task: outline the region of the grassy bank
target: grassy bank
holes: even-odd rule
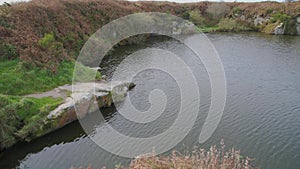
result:
[[[17,96],[12,96],[4,95],[0,94],[0,141],[0,150],[10,146],[19,140],[30,140],[32,135],[38,135],[39,131],[41,130],[40,126],[43,122],[46,115],[58,105],[62,103],[62,99],[46,98],[39,99],[33,98],[25,98]]]
[[[15,60],[0,62],[0,140],[0,150],[9,147],[17,141],[30,140],[42,134],[44,125],[44,121],[49,113],[64,101],[60,98],[44,97],[46,98],[30,98],[18,96],[28,94],[37,93],[50,90],[61,85],[72,83],[73,74],[75,63],[75,61],[62,61],[55,73],[51,71],[43,68],[35,67],[27,67],[19,59]],[[86,79],[85,76],[93,72],[91,69],[80,64],[78,64],[78,71],[87,82],[94,79]],[[101,77],[100,73],[98,73],[96,78],[100,79]]]
[[[42,92],[50,90],[61,85],[68,84],[72,83],[73,74],[75,63],[75,61],[65,61],[61,62],[56,73],[51,72],[50,70],[44,69],[38,67],[26,68],[24,65],[24,63],[17,59],[17,60],[6,61],[4,62],[0,62],[0,93],[8,95],[22,95]],[[92,70],[78,63],[78,68],[84,78],[84,75],[94,72]],[[98,80],[102,77],[99,72],[96,77]],[[90,79],[86,79],[87,81]]]

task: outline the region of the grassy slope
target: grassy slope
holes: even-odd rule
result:
[[[30,70],[26,70],[26,68],[23,68],[22,63],[18,60],[11,60],[13,61],[0,62],[0,68],[1,66],[0,75],[0,93],[10,95],[21,95],[34,93],[49,90],[60,85],[66,84],[71,82],[72,78],[73,69],[74,65],[73,62],[64,62],[60,65],[57,73],[53,74],[47,70],[38,68],[33,68]]]
[[[75,62],[73,61],[65,61],[60,64],[56,73],[52,73],[52,72],[46,69],[42,69],[37,67],[30,68],[25,68],[19,60],[14,60],[10,61],[0,62],[0,93],[8,95],[22,95],[36,93],[45,91],[50,90],[58,86],[66,84],[72,84],[73,73]],[[83,76],[88,73],[93,71],[90,69],[79,64],[79,69]],[[102,76],[98,73],[96,78],[98,79]],[[86,79],[87,81],[90,79]]]
[[[60,64],[58,70],[55,74],[48,70],[35,67],[31,68],[24,68],[23,64],[18,60],[14,60],[10,61],[0,62],[0,140],[0,150],[11,145],[17,140],[30,140],[32,136],[38,136],[45,119],[49,112],[57,107],[63,100],[59,98],[53,98],[49,97],[43,98],[26,98],[19,96],[12,96],[15,95],[22,95],[26,94],[46,91],[63,84],[71,84],[75,62],[73,61],[65,61]],[[78,70],[84,78],[86,74],[93,73],[92,70],[79,64]],[[101,75],[97,73],[97,78],[101,78]],[[88,81],[93,79],[84,79]]]

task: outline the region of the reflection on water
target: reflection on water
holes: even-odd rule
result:
[[[114,52],[112,56],[106,57],[101,66],[104,74],[108,74],[108,80],[118,64],[129,54],[141,48],[152,47],[167,49],[181,56],[193,71],[199,84],[201,96],[201,100],[198,119],[192,130],[183,142],[174,149],[181,150],[191,149],[196,145],[207,148],[210,144],[218,144],[222,137],[228,147],[235,147],[241,150],[242,154],[255,158],[260,167],[268,169],[279,168],[284,169],[289,168],[296,169],[300,164],[300,104],[300,36],[274,36],[252,33],[248,34],[218,34],[208,35],[216,48],[224,65],[227,81],[228,93],[226,106],[221,122],[212,137],[203,145],[196,144],[210,104],[210,88],[209,79],[204,67],[194,54],[184,46],[176,41],[155,38],[145,45],[121,47]],[[21,143],[6,151],[0,158],[0,168],[61,168],[68,168],[72,166],[86,165],[91,164],[97,167],[106,166],[111,169],[117,164],[128,165],[131,160],[113,155],[100,148],[84,134],[79,124],[75,122],[60,130],[30,143]],[[138,110],[144,110],[149,108],[148,96],[151,90],[159,88],[166,93],[168,100],[167,108],[159,119],[151,124],[143,125],[132,124],[112,108],[105,109],[106,121],[100,122],[97,127],[105,129],[105,125],[110,125],[117,130],[127,135],[148,137],[162,132],[170,126],[176,117],[179,107],[179,96],[178,87],[170,76],[162,72],[149,70],[138,74],[133,80],[137,85],[129,94],[131,100]],[[93,118],[92,114],[87,118]]]

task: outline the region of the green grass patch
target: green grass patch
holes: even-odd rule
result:
[[[62,103],[62,98],[53,98],[49,97],[37,99],[38,98],[27,98],[18,96],[14,96],[4,95],[0,94],[0,150],[7,147],[11,146],[16,140],[27,140],[36,135],[36,132],[40,131],[44,124],[44,121],[51,110],[55,109],[58,105]]]
[[[208,27],[200,27],[199,29],[200,31],[205,33],[214,32],[218,30],[219,28],[219,26],[210,26]]]
[[[280,24],[278,23],[270,23],[266,25],[262,30],[262,32],[269,34],[274,34],[274,32],[275,28]]]
[[[8,95],[22,95],[42,92],[50,90],[61,85],[67,84],[71,84],[72,82],[74,66],[75,66],[75,61],[63,61],[60,65],[56,73],[51,72],[50,70],[42,69],[37,67],[29,68],[25,68],[22,63],[18,60],[13,60],[11,61],[0,62],[0,93]],[[84,78],[89,76],[94,71],[87,67],[86,67],[81,64],[77,64],[77,70],[80,74],[80,78],[86,81],[90,81],[95,79]],[[101,79],[101,74],[97,72],[96,79]]]
[[[14,45],[7,43],[5,43],[1,38],[0,45],[0,61],[5,61],[11,59],[17,58],[18,57],[18,53],[16,47]]]
[[[280,13],[276,13],[272,15],[271,16],[270,22],[273,23],[280,22],[284,22],[292,18],[290,17],[292,16],[290,16],[286,14]]]
[[[221,31],[237,32],[244,31],[250,31],[254,30],[253,28],[246,24],[246,22],[244,22],[237,20],[228,18],[224,18],[226,19],[222,19],[219,23],[218,26],[219,26],[218,30]]]

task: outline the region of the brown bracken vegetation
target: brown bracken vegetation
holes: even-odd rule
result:
[[[11,5],[0,5],[0,60],[9,60],[19,58],[27,64],[46,68],[56,72],[58,66],[62,61],[74,58],[77,56],[88,37],[106,23],[126,15],[139,12],[163,12],[173,14],[188,19],[191,11],[198,12],[204,22],[202,24],[210,26],[218,22],[221,17],[213,17],[210,15],[213,9],[209,8],[213,2],[204,2],[184,4],[180,4],[169,2],[134,2],[107,0],[82,0],[78,1],[66,0],[33,0],[30,2],[23,2]],[[226,3],[226,10],[224,14],[227,17],[234,17],[235,13],[241,11],[247,17],[252,17],[255,15],[265,15],[269,12],[280,11],[294,15],[300,15],[300,2],[296,2],[292,4],[288,4],[273,2],[263,2],[261,3]],[[39,41],[50,33],[54,36],[54,40],[52,44],[48,46],[41,46]],[[214,5],[217,7],[223,6],[221,5]]]

